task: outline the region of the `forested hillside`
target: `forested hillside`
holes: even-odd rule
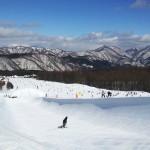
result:
[[[6,76],[15,75],[20,75],[18,76],[27,75],[31,75],[35,74],[37,79],[42,80],[53,81],[67,83],[78,83],[96,87],[100,88],[104,88],[112,90],[132,90],[145,91],[150,92],[150,68],[143,68],[131,67],[133,68],[115,69],[98,70],[92,71],[61,71],[63,72],[55,71],[51,72],[45,71],[19,71],[0,71],[0,75],[8,75]]]

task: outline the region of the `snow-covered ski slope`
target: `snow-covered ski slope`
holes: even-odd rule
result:
[[[52,82],[40,81],[29,78],[12,78],[10,77],[5,79],[11,81],[14,85],[14,89],[9,91],[4,88],[0,93],[0,150],[150,150],[150,101],[150,94],[145,92],[130,92],[112,91],[113,98],[109,98],[101,99],[101,94],[102,90],[78,84],[70,84],[70,85]],[[90,103],[75,103],[75,101],[87,101],[103,101],[101,106],[110,101],[116,101],[120,102],[127,101],[129,105],[122,105],[104,108]],[[58,129],[57,127],[62,124],[62,121],[66,115],[68,118],[67,129]],[[130,106],[131,101],[137,101],[136,105]],[[74,103],[65,103],[70,100]],[[76,94],[79,94],[79,98],[76,98]],[[57,103],[61,100],[61,104]],[[59,101],[54,103],[54,100]]]
[[[47,97],[52,98],[58,98],[63,99],[61,98],[68,99],[73,99],[77,97],[81,99],[85,99],[85,98],[89,99],[94,98],[101,98],[102,92],[102,90],[106,93],[104,94],[107,95],[107,91],[109,91],[109,90],[95,88],[96,87],[90,87],[85,85],[79,84],[67,84],[55,82],[53,82],[38,80],[31,78],[16,77],[18,76],[14,77],[9,77],[5,78],[5,81],[9,80],[9,81],[13,83],[14,87],[14,89],[10,91],[9,90],[9,95],[12,96],[26,97],[28,96],[33,97],[31,96],[36,96],[35,92],[31,92],[31,90],[38,90],[38,94],[37,97],[42,97],[47,95]],[[111,91],[112,92],[112,96],[113,98],[126,97],[150,97],[150,93],[145,92],[131,91]],[[4,87],[4,89],[3,92],[5,89]]]

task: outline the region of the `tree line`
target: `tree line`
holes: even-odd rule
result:
[[[20,71],[22,70],[15,71],[9,72],[11,71],[3,71],[3,76],[5,74],[13,75],[11,74],[20,75],[30,75],[35,74],[37,79],[42,80],[53,81],[57,82],[70,83],[78,83],[96,87],[99,88],[103,88],[113,90],[120,90],[127,91],[131,90],[144,91],[150,92],[150,67],[146,68],[130,67],[132,68],[125,68],[107,69],[103,70],[85,71],[62,71],[64,72],[56,71],[51,72],[45,71],[24,71],[26,70]],[[2,75],[2,71],[0,71],[0,75]]]

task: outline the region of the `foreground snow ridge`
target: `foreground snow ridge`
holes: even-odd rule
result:
[[[134,91],[130,92],[112,91],[112,98],[101,98],[102,89],[100,89],[78,84],[65,84],[53,82],[41,81],[29,78],[14,78],[8,77],[4,79],[11,81],[14,85],[14,89],[9,91],[4,88],[0,93],[0,150],[44,150],[150,150],[150,93]],[[67,129],[58,129],[57,127],[62,124],[62,121],[66,115],[68,118]],[[76,98],[77,94],[81,97]],[[109,90],[103,90],[106,92]]]

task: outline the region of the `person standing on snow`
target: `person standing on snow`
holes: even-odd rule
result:
[[[67,123],[68,116],[66,116],[63,121],[63,126],[65,129],[65,127]]]
[[[107,97],[111,97],[112,95],[113,94],[109,91],[106,93],[108,94]]]
[[[63,125],[57,127],[60,128],[65,128],[67,123],[68,116],[66,116],[63,120]]]
[[[104,97],[105,99],[105,93],[102,89],[102,99]]]

